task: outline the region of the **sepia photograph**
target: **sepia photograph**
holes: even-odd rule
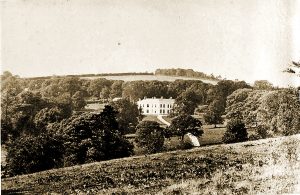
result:
[[[96,0],[0,0],[0,12],[1,138],[1,195],[24,194],[101,194],[130,194],[189,195],[300,194],[300,0]]]

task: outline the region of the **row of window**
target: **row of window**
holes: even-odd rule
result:
[[[168,110],[160,109],[160,114],[169,114],[170,112],[170,110]],[[149,113],[149,110],[147,108],[146,113]],[[156,111],[153,112],[156,113]]]
[[[160,108],[172,108],[172,105],[170,104],[160,104]],[[146,104],[146,107],[148,108],[151,106],[148,104]],[[143,103],[142,105],[143,109],[145,105]],[[154,108],[156,108],[156,104],[154,104]],[[153,109],[153,104],[152,107]]]

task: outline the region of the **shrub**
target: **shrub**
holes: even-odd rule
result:
[[[248,139],[247,129],[245,128],[245,124],[239,119],[233,119],[227,123],[227,129],[225,133],[224,134],[223,138],[223,142],[227,143],[231,143],[247,141]]]
[[[153,121],[142,121],[136,128],[136,134],[137,136],[135,140],[138,146],[144,149],[146,153],[154,153],[159,152],[162,150],[164,143],[164,133],[163,128],[161,128],[157,122]]]
[[[183,141],[182,139],[178,148],[181,149],[185,150],[186,149],[190,149],[194,147],[194,146],[190,140],[191,139],[189,139],[185,137],[184,137]]]
[[[255,134],[250,135],[248,139],[249,141],[253,141],[257,140],[262,139],[261,136],[255,133]]]

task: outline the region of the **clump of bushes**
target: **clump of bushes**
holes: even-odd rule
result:
[[[231,119],[227,124],[226,130],[223,137],[223,142],[226,143],[233,143],[247,141],[248,139],[248,135],[247,130],[244,123],[239,119]]]

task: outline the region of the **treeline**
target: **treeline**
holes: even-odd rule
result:
[[[235,91],[227,98],[226,115],[227,120],[239,120],[243,122],[248,129],[253,128],[255,129],[255,134],[250,137],[250,139],[257,139],[271,137],[292,135],[295,134],[300,133],[300,103],[298,95],[298,90],[291,88],[287,89],[269,90],[262,90],[240,89]]]
[[[188,77],[199,78],[211,80],[218,80],[222,79],[221,76],[214,76],[213,74],[209,75],[206,74],[202,72],[198,72],[193,70],[194,69],[183,69],[179,68],[175,69],[174,68],[172,69],[158,69],[155,71],[155,75],[159,75],[176,76],[181,76]]]

